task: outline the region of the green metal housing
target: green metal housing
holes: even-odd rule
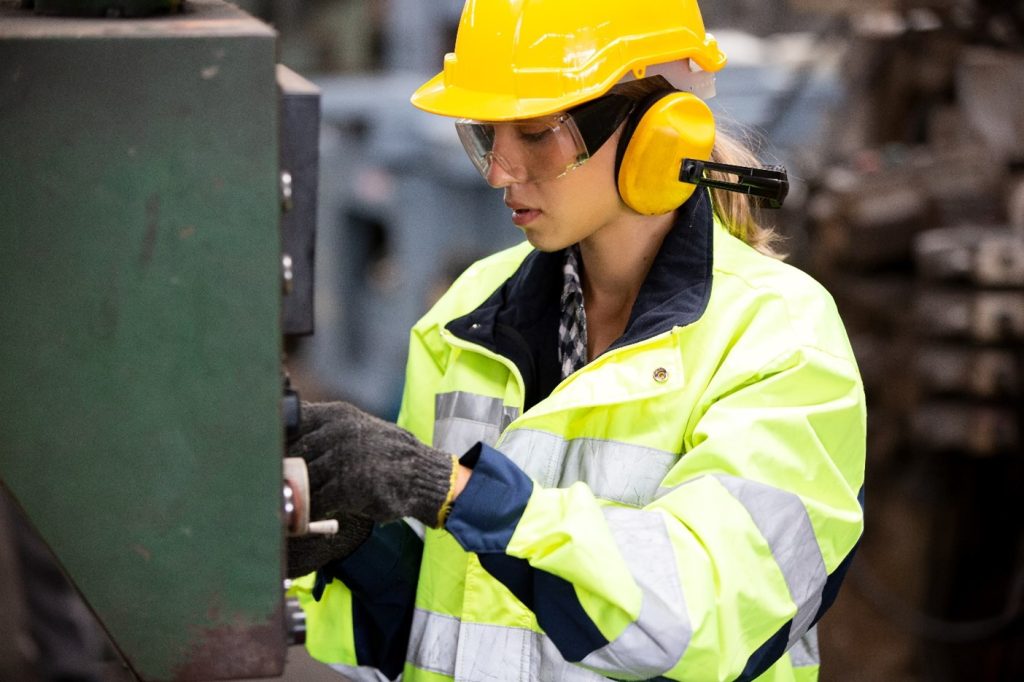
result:
[[[222,2],[194,0],[184,14],[134,21],[40,17],[14,3],[0,4],[0,312],[0,472],[6,485],[89,603],[134,671],[144,679],[210,679],[280,675],[286,646],[282,602],[280,262],[275,34],[270,28]]]

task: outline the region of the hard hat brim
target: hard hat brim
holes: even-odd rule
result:
[[[594,83],[588,87],[574,90],[557,97],[533,98],[518,97],[511,93],[480,91],[461,87],[446,82],[446,76],[443,70],[418,88],[410,98],[410,102],[419,109],[435,114],[455,118],[494,121],[508,121],[547,115],[560,112],[606,93],[619,81],[623,74],[618,74],[604,82]],[[720,70],[727,60],[715,47],[713,60],[706,59],[707,55],[682,54],[671,58],[691,58],[706,71],[713,72]],[[643,77],[643,71],[633,71],[639,77]]]
[[[445,84],[445,74],[440,72],[415,91],[410,100],[414,106],[430,113],[449,117],[493,121],[509,121],[547,115],[563,111],[580,102],[602,94],[602,89],[595,88],[593,94],[572,93],[560,98],[521,98],[508,94],[476,91]],[[613,83],[609,83],[605,90],[609,89]]]

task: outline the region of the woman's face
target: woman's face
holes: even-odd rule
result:
[[[582,165],[554,179],[532,182],[518,181],[497,163],[491,164],[486,179],[491,186],[503,188],[505,204],[513,210],[512,222],[524,232],[528,241],[539,250],[547,252],[560,250],[595,234],[631,211],[620,199],[614,176],[615,154],[621,129],[609,139]],[[497,152],[500,141],[494,145]]]

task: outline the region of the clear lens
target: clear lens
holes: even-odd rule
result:
[[[493,186],[501,186],[511,180],[515,182],[537,182],[557,178],[585,162],[590,157],[587,148],[572,118],[565,114],[519,121],[487,122],[464,119],[456,123],[457,132],[469,156],[483,177]]]

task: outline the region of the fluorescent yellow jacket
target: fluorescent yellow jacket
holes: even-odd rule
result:
[[[635,304],[626,332],[606,352],[561,382],[550,380],[557,339],[562,254],[536,253],[525,243],[474,264],[413,330],[400,424],[425,442],[460,455],[475,471],[442,530],[427,530],[422,546],[403,523],[381,526],[358,552],[321,575],[322,600],[300,591],[308,619],[309,652],[357,679],[382,679],[403,672],[403,680],[592,680],[601,678],[695,680],[816,680],[818,665],[815,624],[833,600],[861,534],[865,417],[862,383],[842,324],[829,295],[804,273],[752,250],[713,222],[706,194],[700,193],[681,208]]]

